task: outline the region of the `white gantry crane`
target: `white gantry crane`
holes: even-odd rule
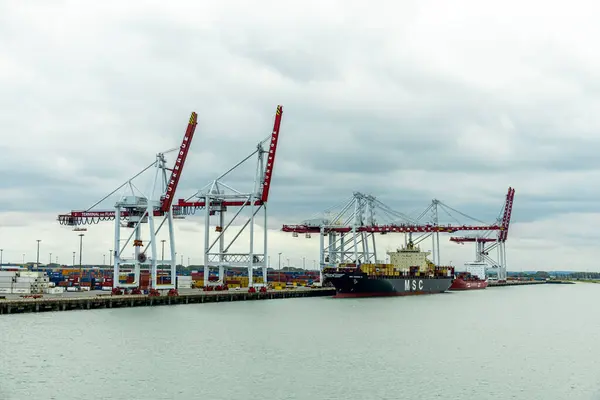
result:
[[[459,231],[492,231],[505,229],[503,224],[484,224],[480,225],[452,224],[440,225],[438,215],[439,209],[450,210],[470,219],[480,222],[450,207],[438,200],[433,200],[429,207],[417,217],[411,217],[405,214],[394,210],[371,195],[355,192],[350,200],[325,212],[327,217],[314,218],[295,225],[283,225],[282,231],[292,233],[295,238],[302,234],[309,238],[314,234],[319,234],[320,240],[320,252],[319,257],[321,274],[324,267],[345,263],[379,263],[377,256],[375,234],[402,233],[411,235],[415,233],[422,235],[412,242],[416,244],[431,235],[433,243],[433,260],[436,265],[440,265],[439,248],[439,232],[452,233]],[[431,212],[431,221],[426,223],[420,222]]]
[[[283,108],[280,104],[276,109],[273,128],[268,138],[260,142],[252,153],[197,192],[193,197],[179,200],[177,204],[178,209],[185,215],[195,214],[197,210],[204,210],[204,288],[212,284],[209,280],[210,267],[218,267],[219,273],[215,286],[225,284],[225,267],[248,267],[249,290],[253,292],[253,272],[256,267],[262,268],[264,283],[267,283],[268,252],[267,205],[278,143]],[[234,171],[243,168],[247,168],[247,161],[256,156],[255,174],[252,191],[244,191],[238,190],[224,182],[224,179]],[[244,251],[231,252],[232,247],[247,227],[249,234],[248,248]],[[262,229],[262,249],[256,249],[256,225]],[[228,217],[227,211],[236,210],[233,216]],[[213,226],[216,234],[211,234]],[[213,222],[216,216],[217,222]]]
[[[501,227],[496,238],[491,237],[491,232],[481,236],[461,237],[451,237],[450,240],[456,243],[462,244],[471,242],[476,244],[475,250],[476,254],[475,259],[476,262],[488,262],[492,268],[497,269],[497,281],[506,281],[507,277],[506,252],[506,244],[512,213],[515,192],[515,188],[509,187],[508,191],[506,195],[506,199],[499,216],[497,222]],[[497,252],[497,261],[490,256],[490,252],[495,249]]]
[[[105,197],[87,209],[59,215],[58,220],[61,225],[74,226],[76,231],[81,230],[83,225],[90,225],[105,221],[115,221],[113,264],[113,292],[119,288],[139,288],[141,269],[146,268],[151,271],[151,288],[156,289],[174,289],[176,284],[176,256],[173,220],[175,214],[179,214],[173,204],[174,197],[192,141],[197,124],[197,114],[192,111],[183,140],[179,148],[157,154],[154,162],[145,168]],[[170,253],[168,260],[164,260],[162,253],[157,251],[157,235],[166,223]],[[151,189],[145,194],[135,186],[135,180],[153,167],[155,172]],[[129,193],[121,196],[114,206],[114,211],[96,210],[97,206],[124,188]],[[134,282],[126,283],[119,282],[121,265],[134,265]],[[171,284],[158,284],[158,265],[170,267]],[[175,162],[172,168],[167,168],[165,154],[177,151]],[[146,239],[142,238],[144,224],[149,225]],[[122,229],[131,229],[130,233],[126,234],[127,239],[122,240]],[[133,257],[128,257],[131,252],[127,246],[134,246]]]

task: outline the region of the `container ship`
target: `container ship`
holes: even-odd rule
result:
[[[471,290],[484,289],[488,286],[488,282],[486,278],[486,274],[485,270],[488,264],[481,262],[470,262],[465,264],[465,271],[458,272],[449,290],[455,291],[462,290]]]
[[[405,246],[395,251],[386,253],[390,256],[390,264],[340,264],[336,267],[328,267],[323,270],[324,285],[329,283],[336,288],[336,298],[353,297],[397,296],[442,293],[449,289],[454,279],[454,267],[436,266],[426,258],[431,252],[424,252],[410,240]]]

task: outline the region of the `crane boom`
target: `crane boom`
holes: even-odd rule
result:
[[[504,228],[499,225],[481,226],[461,225],[450,225],[446,226],[440,225],[376,225],[372,226],[361,226],[356,228],[356,232],[381,233],[407,233],[411,232],[418,233],[442,232],[453,233],[459,231],[476,231],[501,230]],[[320,233],[322,228],[318,226],[300,225],[283,225],[282,231],[287,232],[306,234],[307,233]],[[334,227],[333,226],[324,227],[324,232],[331,232],[346,233],[350,232],[354,229],[349,226]]]
[[[502,222],[502,225],[505,229],[499,233],[498,238],[499,241],[504,242],[507,240],[508,231],[510,223],[514,199],[515,189],[510,186],[508,192],[506,196],[506,200]]]
[[[197,124],[197,114],[193,111],[190,117],[188,126],[181,144],[179,152],[173,168],[171,172],[171,176],[168,183],[164,197],[162,198],[160,210],[164,213],[168,212],[172,204],[176,190],[189,150]]]
[[[264,176],[261,200],[263,203],[267,203],[269,192],[274,164],[278,141],[281,121],[283,110],[282,105],[278,105],[276,110],[276,114],[269,148],[268,153]]]
[[[469,237],[451,237],[449,240],[454,242],[463,244],[466,242],[482,242],[486,243],[495,242],[498,240],[494,238],[489,238]]]
[[[450,241],[463,244],[467,242],[478,242],[482,243],[501,242],[506,242],[509,228],[513,205],[515,189],[509,186],[505,202],[502,213],[502,218],[499,223],[501,228],[498,233],[497,238],[466,237],[451,237]]]
[[[271,135],[267,158],[264,168],[264,175],[260,177],[262,188],[258,191],[256,200],[247,200],[233,199],[229,200],[211,201],[209,206],[214,207],[233,207],[260,206],[267,203],[271,184],[276,152],[278,145],[283,108],[283,105],[277,105],[273,129]],[[178,198],[178,202],[173,207],[175,215],[187,215],[194,214],[194,210],[205,207],[207,202],[205,200],[193,201]],[[241,163],[239,163],[235,168],[239,167]],[[249,155],[242,163],[249,158]]]
[[[160,207],[154,207],[153,216],[164,216],[172,206],[174,195],[176,191],[196,128],[197,124],[197,113],[192,111],[186,131],[179,149],[179,151],[167,185],[165,193],[160,198]],[[92,206],[89,210],[75,210],[65,214],[60,214],[57,219],[61,225],[74,226],[80,225],[95,224],[102,221],[109,221],[114,220],[116,216],[116,212],[111,210],[101,210],[91,211]],[[126,210],[121,210],[120,214],[120,218],[126,218],[130,216],[130,212]],[[182,214],[179,206],[173,206],[174,214]]]

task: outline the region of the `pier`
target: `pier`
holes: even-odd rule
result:
[[[91,292],[84,293],[80,292],[57,295],[45,295],[40,298],[23,298],[6,294],[5,299],[0,299],[0,314],[31,313],[39,312],[95,309],[170,305],[238,301],[296,298],[305,297],[333,296],[336,290],[332,288],[299,288],[291,290],[270,290],[265,293],[249,293],[245,291],[236,291],[232,290],[219,292],[185,291],[177,296],[169,296],[163,295],[159,296],[137,295],[113,295],[109,293],[103,294],[95,294]]]

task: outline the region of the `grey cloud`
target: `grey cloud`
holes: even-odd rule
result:
[[[310,34],[301,29],[277,44],[270,43],[268,28],[252,33],[244,26],[233,32],[234,20],[225,20],[221,31],[185,25],[160,15],[151,18],[143,14],[111,26],[110,37],[96,31],[93,43],[75,45],[75,38],[69,39],[74,48],[35,47],[41,33],[18,37],[27,52],[11,45],[8,52],[24,71],[31,70],[34,78],[10,83],[0,101],[10,113],[0,113],[3,129],[29,134],[30,139],[46,134],[46,150],[34,149],[35,157],[60,155],[74,161],[70,175],[62,179],[50,165],[34,171],[24,164],[19,174],[3,182],[4,187],[31,187],[32,193],[53,193],[25,203],[16,199],[4,200],[3,209],[64,211],[87,207],[153,160],[155,152],[178,146],[190,111],[199,112],[199,125],[177,197],[187,197],[254,149],[255,144],[270,133],[275,104],[284,104],[281,142],[274,177],[270,209],[275,219],[295,223],[347,198],[355,189],[373,194],[392,207],[405,213],[426,208],[433,194],[459,210],[491,223],[502,204],[506,184],[528,171],[537,171],[537,180],[551,185],[555,171],[597,169],[598,139],[569,136],[579,103],[565,104],[558,92],[554,99],[534,99],[527,106],[504,92],[492,93],[464,80],[438,73],[433,67],[424,68],[408,56],[393,60],[371,32],[362,39],[347,26],[337,37],[312,26]],[[578,204],[571,196],[556,204],[525,196],[528,187],[518,187],[514,218],[525,222],[577,207],[593,211],[592,203]],[[489,201],[487,191],[464,193],[465,182],[498,179],[498,200]],[[458,140],[467,130],[474,130],[473,136],[496,141],[508,147],[505,155],[491,144],[487,151],[469,147],[470,138]],[[249,162],[229,181],[235,186],[250,189],[255,165]],[[455,190],[473,198],[470,202],[435,187],[438,180],[455,181]],[[409,189],[395,178],[401,174],[409,181],[414,170],[424,171]],[[597,191],[573,186],[569,190],[586,199],[597,197]],[[32,110],[40,113],[42,122],[26,117]],[[5,35],[15,33],[20,24],[14,23]],[[20,102],[11,101],[21,90]],[[12,151],[15,161],[23,156]]]

